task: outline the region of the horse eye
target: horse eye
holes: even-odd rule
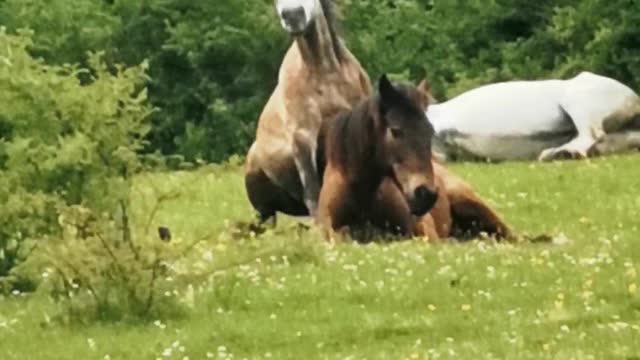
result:
[[[397,139],[403,137],[404,133],[402,129],[396,128],[392,128],[390,129],[392,136],[392,137]]]

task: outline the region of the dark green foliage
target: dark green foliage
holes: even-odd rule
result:
[[[78,63],[86,61],[86,52],[104,50],[111,47],[114,36],[122,26],[120,16],[111,11],[108,5],[108,1],[100,0],[1,0],[0,5],[0,25],[5,26],[11,31],[21,28],[28,28],[35,31],[34,43],[30,49],[35,55],[44,57],[47,61],[59,64],[66,63]]]
[[[154,114],[149,149],[184,155],[188,159],[202,158],[209,161],[217,161],[245,151],[252,139],[256,120],[276,82],[278,68],[290,40],[280,28],[271,0],[251,1],[126,0],[85,0],[73,1],[5,0],[0,3],[0,22],[13,30],[26,26],[36,30],[36,42],[31,51],[53,63],[84,63],[86,50],[104,50],[107,62],[134,65],[147,58],[150,64],[149,99],[160,110]],[[614,77],[636,88],[640,85],[640,60],[637,54],[640,49],[640,0],[491,0],[442,1],[426,0],[338,0],[344,19],[343,28],[348,45],[374,78],[385,72],[416,81],[427,74],[438,97],[449,97],[481,84],[502,80],[521,78],[569,77],[585,69]]]
[[[533,2],[520,0],[472,1],[401,1],[385,2],[345,0],[350,46],[370,72],[372,77],[386,71],[401,73],[415,81],[426,73],[440,97],[450,97],[478,85],[502,80],[559,77],[568,77],[586,69],[614,77],[636,88],[640,85],[640,65],[635,55],[640,49],[640,29],[635,25],[640,17],[640,1],[623,1],[585,0],[581,1],[549,0]]]
[[[189,159],[200,158],[211,160],[222,160],[235,153],[242,152],[250,145],[258,113],[275,84],[281,54],[286,45],[285,38],[274,21],[269,6],[264,3],[241,1],[217,2],[190,2],[172,1],[165,5],[177,10],[166,21],[167,38],[162,47],[163,52],[152,64],[152,101],[163,110],[155,118],[155,128],[152,141],[165,152],[179,152]]]

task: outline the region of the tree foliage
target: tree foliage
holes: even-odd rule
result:
[[[84,63],[86,50],[104,50],[107,63],[139,64],[144,58],[150,61],[149,99],[158,110],[153,116],[150,149],[213,161],[222,160],[233,154],[244,152],[252,140],[256,120],[276,82],[278,69],[289,40],[279,26],[271,0],[249,1],[123,0],[80,0],[76,1],[4,0],[0,2],[0,21],[13,31],[22,27],[36,29],[35,45],[30,49],[49,63]],[[501,80],[564,77],[588,70],[614,77],[636,88],[640,85],[640,62],[637,55],[640,48],[640,0],[543,0],[534,2],[523,0],[389,0],[338,0],[344,19],[343,29],[348,45],[374,78],[385,71],[416,81],[426,74],[440,98],[447,98],[478,85]]]

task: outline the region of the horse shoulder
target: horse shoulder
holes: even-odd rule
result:
[[[360,66],[359,76],[361,89],[362,91],[363,97],[368,97],[372,95],[372,87],[370,79],[368,75],[365,70],[361,67]]]
[[[309,79],[303,76],[291,78],[281,86],[283,86],[280,102],[281,106],[280,111],[282,115],[284,123],[288,130],[289,134],[293,134],[297,132],[308,132],[310,137],[315,137],[319,128],[321,123],[323,102],[327,100],[315,95],[316,89]]]
[[[345,54],[339,70],[339,75],[345,83],[349,90],[349,102],[352,106],[354,102],[371,95],[372,93],[372,87],[370,79],[368,75],[356,57],[345,47]]]
[[[360,97],[367,97],[371,96],[373,91],[371,81],[367,73],[355,56],[349,52],[349,56],[345,57],[345,62],[355,76],[351,75],[350,77],[353,84],[359,86]]]
[[[325,77],[324,81],[316,81],[317,87],[314,93],[310,95],[310,101],[314,101],[314,106],[317,106],[317,111],[319,119],[323,122],[332,121],[341,113],[351,110],[358,102],[367,97],[368,92],[364,90],[360,73],[358,69],[347,69],[334,73],[330,76]]]
[[[281,87],[278,85],[272,93],[259,116],[257,125],[256,136],[256,140],[257,142],[272,138],[281,139],[286,133],[286,128],[283,121],[284,113],[281,98]]]
[[[316,134],[322,122],[336,117],[339,113],[350,109],[359,100],[364,97],[360,85],[359,78],[355,78],[341,70],[335,70],[315,73],[307,69],[290,72],[283,80],[283,100],[286,112],[286,122],[291,131],[309,131],[312,135]]]

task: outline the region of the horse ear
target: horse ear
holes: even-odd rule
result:
[[[422,80],[417,87],[417,90],[425,94],[428,94],[430,90],[430,85],[427,79],[426,78]]]
[[[380,78],[378,82],[378,90],[383,100],[389,100],[393,98],[395,90],[392,85],[386,74],[383,74]]]
[[[381,105],[383,112],[386,112],[393,104],[397,103],[398,98],[400,97],[397,91],[393,85],[388,78],[386,74],[383,74],[378,82],[378,90],[380,95],[380,99]]]
[[[422,108],[426,108],[429,105],[430,101],[430,94],[429,90],[430,88],[428,80],[425,77],[419,84],[416,88]]]

